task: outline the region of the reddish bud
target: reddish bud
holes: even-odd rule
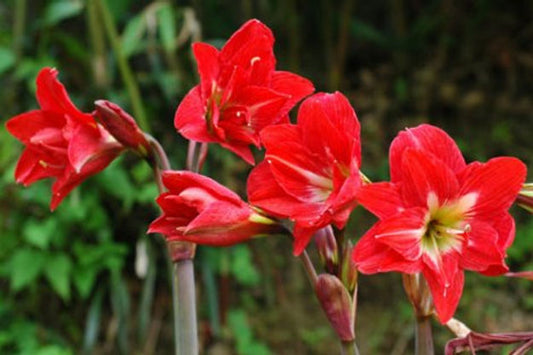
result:
[[[318,276],[315,286],[315,291],[318,299],[326,315],[332,326],[342,341],[351,341],[355,339],[355,328],[354,330],[355,316],[354,309],[350,295],[342,283],[336,276],[328,274],[322,274]]]
[[[139,127],[132,116],[130,115],[117,105],[106,100],[98,100],[95,102],[96,110],[96,118],[115,139],[125,146],[132,149],[142,156],[147,156],[151,150],[150,145],[143,132]]]
[[[345,245],[343,252],[342,263],[340,273],[340,277],[348,292],[352,293],[355,288],[357,283],[358,273],[355,262],[354,262],[352,256],[353,245],[349,240]]]
[[[512,277],[522,278],[533,281],[533,271],[524,271],[520,272],[510,272],[505,274],[505,276]]]
[[[314,238],[318,253],[322,264],[327,272],[334,274],[337,267],[339,259],[337,243],[331,225],[329,225],[319,230],[314,234]]]

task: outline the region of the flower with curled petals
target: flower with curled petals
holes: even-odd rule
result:
[[[354,249],[353,257],[359,271],[370,274],[389,271],[396,271],[408,274],[422,273],[428,283],[437,315],[443,324],[453,316],[461,296],[464,282],[464,270],[472,270],[488,276],[504,274],[508,269],[504,261],[506,250],[513,241],[515,230],[514,220],[508,212],[526,177],[526,167],[520,160],[510,157],[493,158],[486,163],[475,162],[467,164],[455,143],[445,132],[431,125],[424,124],[400,133],[394,140],[390,149],[390,164],[391,182],[374,183],[362,187],[357,194],[358,202],[381,219],[361,239]]]
[[[104,169],[123,149],[122,145],[115,140],[102,126],[97,123],[92,115],[79,111],[71,101],[64,87],[57,79],[57,70],[50,68],[43,68],[39,73],[36,81],[37,87],[36,95],[41,109],[27,112],[14,117],[7,121],[6,127],[9,132],[24,144],[25,148],[18,162],[15,172],[16,181],[27,186],[38,180],[50,177],[55,179],[52,189],[52,196],[50,207],[53,211],[68,193],[85,179]]]
[[[158,197],[157,202],[164,213],[150,225],[148,233],[162,233],[168,241],[186,241],[204,245],[219,246],[226,246],[245,241],[253,237],[277,232],[281,229],[274,221],[258,213],[235,193],[207,177],[188,171],[165,171],[162,175],[163,184],[169,190]]]
[[[248,180],[248,197],[251,204],[257,206],[276,217],[291,219],[294,223],[294,254],[298,255],[304,250],[313,234],[320,229],[332,223],[339,228],[344,228],[350,213],[356,205],[356,192],[361,184],[359,168],[361,163],[360,126],[355,113],[347,99],[339,92],[331,94],[321,93],[311,96],[302,103],[299,110],[296,124],[282,124],[265,128],[260,135],[266,149],[265,160],[252,170]]]
[[[275,59],[273,51],[274,38],[270,29],[257,20],[250,20],[234,33],[220,51],[206,43],[193,43],[193,52],[197,62],[200,79],[200,84],[196,86],[186,95],[176,111],[174,123],[177,130],[188,139],[201,142],[216,142],[243,158],[247,162],[253,165],[254,159],[249,145],[261,146],[259,132],[266,126],[288,121],[288,112],[300,100],[314,91],[313,85],[306,79],[293,73],[275,70]]]

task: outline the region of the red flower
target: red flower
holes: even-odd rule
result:
[[[508,269],[504,262],[505,252],[514,239],[514,221],[507,211],[515,199],[526,176],[526,167],[519,160],[509,157],[494,158],[485,163],[475,162],[467,165],[454,141],[444,131],[429,125],[422,125],[400,133],[393,142],[390,149],[390,162],[391,182],[376,183],[362,187],[357,194],[358,201],[381,219],[362,238],[355,247],[353,257],[359,270],[364,273],[395,271],[411,274],[422,272],[429,285],[438,317],[443,324],[453,316],[462,292],[465,269],[479,272],[486,275],[497,275],[505,273]]]
[[[186,171],[165,171],[162,177],[163,183],[169,191],[162,194],[158,197],[157,202],[163,211],[163,215],[150,224],[148,233],[161,233],[169,240],[187,241],[205,245],[224,246],[241,242],[261,234],[271,233],[278,230],[277,223],[257,213],[236,194],[208,177]]]
[[[6,124],[6,129],[26,146],[24,151],[18,162],[15,173],[16,181],[27,186],[40,179],[51,177],[56,179],[52,189],[52,197],[50,207],[53,211],[66,195],[86,178],[104,169],[122,150],[122,146],[111,137],[101,126],[97,124],[92,115],[79,111],[70,100],[64,87],[57,79],[57,70],[50,68],[43,68],[39,73],[37,79],[37,98],[41,109],[21,114],[9,120]]]
[[[201,142],[216,142],[237,154],[250,164],[255,162],[249,147],[250,143],[260,148],[259,132],[266,126],[288,121],[287,114],[297,102],[314,91],[314,87],[307,79],[288,72],[274,70],[276,61],[273,52],[274,38],[270,29],[257,20],[250,20],[241,27],[228,41],[220,51],[206,43],[193,43],[193,50],[201,80],[199,84],[188,93],[180,104],[175,115],[175,127],[186,138]]]
[[[359,168],[361,160],[360,137],[360,126],[354,111],[345,97],[338,92],[333,94],[322,93],[314,95],[303,102],[298,113],[298,125],[283,124],[265,128],[261,133],[261,138],[266,148],[265,160],[252,170],[248,182],[248,194],[250,202],[277,217],[288,218],[295,221],[293,234],[295,238],[294,255],[300,254],[308,243],[313,233],[331,223],[340,228],[344,227],[351,211],[356,206],[355,195],[361,183]]]

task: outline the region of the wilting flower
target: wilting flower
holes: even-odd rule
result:
[[[497,275],[505,273],[508,269],[504,261],[506,250],[512,243],[515,231],[514,220],[507,211],[515,199],[526,177],[526,166],[517,159],[509,157],[494,158],[485,163],[474,162],[467,165],[456,144],[444,131],[429,125],[422,125],[400,133],[393,142],[390,149],[390,162],[391,182],[376,183],[363,186],[357,195],[358,201],[381,219],[362,238],[355,247],[353,256],[360,272],[367,273],[397,271],[409,274],[422,273],[428,283],[438,317],[444,323],[451,318],[455,311],[463,289],[465,269],[479,272],[485,275]]]
[[[187,241],[202,244],[217,246],[225,246],[241,242],[256,236],[278,232],[280,227],[272,220],[254,211],[251,206],[240,199],[238,195],[208,177],[186,171],[165,171],[162,176],[162,180],[168,192],[163,193],[158,197],[157,202],[163,211],[163,215],[154,221],[149,228],[149,233],[161,233],[170,241]]]
[[[333,94],[322,93],[314,95],[303,102],[298,113],[297,124],[283,124],[265,128],[261,133],[261,138],[266,148],[265,160],[252,170],[248,182],[248,194],[250,203],[277,217],[289,218],[295,222],[293,234],[295,238],[294,251],[296,256],[303,251],[314,233],[332,222],[339,228],[344,228],[351,211],[356,205],[355,194],[361,183],[359,168],[361,160],[360,135],[360,126],[354,111],[345,97],[338,92]]]
[[[52,197],[50,207],[53,211],[66,195],[86,178],[104,169],[120,152],[123,148],[103,127],[96,123],[92,115],[79,111],[72,103],[64,87],[57,79],[57,70],[50,68],[43,68],[39,73],[37,79],[37,98],[41,109],[21,114],[9,120],[6,124],[6,129],[26,146],[18,162],[15,172],[16,181],[27,186],[40,179],[51,177],[57,179],[52,187]]]
[[[228,41],[220,51],[206,43],[193,43],[193,50],[201,80],[199,84],[188,93],[180,104],[175,115],[175,127],[186,138],[201,142],[216,142],[237,154],[250,164],[255,162],[249,146],[252,144],[260,148],[261,143],[259,133],[266,126],[288,121],[287,114],[297,102],[314,91],[314,87],[307,79],[286,71],[275,71],[275,58],[273,52],[274,38],[270,29],[257,20],[250,20],[241,27]]]

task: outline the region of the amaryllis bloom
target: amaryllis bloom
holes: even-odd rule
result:
[[[265,160],[252,170],[248,182],[248,195],[250,203],[277,217],[288,218],[294,221],[294,254],[298,255],[304,250],[313,234],[320,229],[332,223],[339,228],[344,228],[350,213],[356,204],[355,195],[361,183],[359,168],[361,161],[360,126],[355,113],[348,101],[341,93],[330,94],[321,93],[311,96],[302,103],[299,110],[296,124],[282,124],[265,128],[261,133],[261,138],[266,149]]]
[[[210,178],[187,171],[164,171],[162,177],[163,184],[169,190],[158,197],[157,202],[163,211],[163,215],[154,221],[149,228],[148,233],[161,233],[170,241],[187,241],[205,245],[224,246],[242,242],[256,236],[278,232],[280,227],[272,220],[256,212],[235,193]]]
[[[438,317],[443,324],[453,316],[461,296],[464,282],[464,270],[472,270],[489,276],[504,274],[508,269],[505,263],[506,250],[512,243],[515,232],[515,223],[508,210],[515,199],[526,177],[526,166],[516,158],[506,157],[494,158],[485,163],[475,162],[467,164],[455,143],[444,131],[429,125],[421,125],[398,134],[390,147],[390,165],[391,181],[366,185],[360,189],[357,195],[358,201],[380,219],[362,238],[356,246],[353,255],[359,271],[370,274],[379,272],[396,271],[409,274],[422,273],[428,283]]]
[[[314,91],[313,85],[306,79],[293,73],[275,70],[276,62],[273,51],[274,38],[270,29],[257,20],[250,20],[234,33],[220,51],[207,43],[193,43],[193,50],[201,80],[199,84],[188,93],[180,104],[175,115],[175,127],[187,139],[202,142],[216,142],[237,154],[250,164],[255,163],[249,145],[261,146],[259,132],[266,126],[288,121],[287,114],[297,102]]]
[[[24,144],[25,148],[18,162],[15,172],[16,181],[27,186],[40,179],[51,177],[56,179],[52,187],[52,197],[50,207],[53,211],[67,194],[89,176],[102,170],[120,153],[123,148],[103,127],[96,123],[92,115],[79,111],[72,103],[64,87],[57,79],[57,70],[50,68],[43,68],[39,73],[37,79],[37,98],[41,109],[24,113],[10,119],[6,124],[7,130]]]

